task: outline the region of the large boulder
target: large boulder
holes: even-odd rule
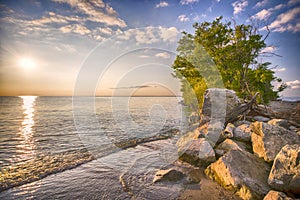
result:
[[[300,194],[300,144],[296,144],[292,145],[285,145],[277,155],[274,161],[268,180],[268,182],[272,188],[273,188],[280,191],[290,192],[296,194]]]
[[[276,155],[277,155],[283,146],[287,144],[299,144],[300,142],[300,135],[299,135],[292,131],[290,131],[282,127],[278,126],[271,125],[263,122],[255,122],[250,125],[250,127],[252,131],[251,139],[253,147],[253,152],[267,161],[270,162],[274,160]]]
[[[270,189],[267,180],[270,169],[270,166],[265,162],[254,155],[244,151],[238,150],[231,150],[215,162],[208,166],[205,172],[211,179],[215,180],[225,188],[237,192],[242,199],[261,199],[267,194]]]
[[[237,97],[235,92],[232,90],[216,88],[211,88],[206,90],[201,115],[201,124],[205,124],[213,119],[219,121],[225,122],[226,113],[229,113],[236,107],[241,104],[240,103],[239,98]]]
[[[200,139],[195,139],[190,141],[182,146],[180,146],[178,150],[179,158],[180,160],[199,166],[206,166],[208,165],[216,160],[215,155],[215,153],[210,143],[204,138],[198,138]]]
[[[234,127],[233,134],[233,138],[236,140],[244,142],[249,142],[251,141],[251,137],[252,131],[251,133],[250,125],[246,124],[243,124],[239,126],[235,128]]]
[[[264,199],[262,200],[293,200],[293,198],[287,197],[287,195],[285,193],[272,190],[264,197]]]

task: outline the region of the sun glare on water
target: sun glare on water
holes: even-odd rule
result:
[[[21,58],[19,60],[19,64],[22,68],[26,69],[30,69],[35,67],[36,65],[35,61],[33,59],[26,57]]]

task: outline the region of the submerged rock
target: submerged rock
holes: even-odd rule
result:
[[[161,170],[157,171],[153,180],[153,183],[165,181],[178,181],[182,179],[185,175],[181,172],[174,169],[175,168],[171,168],[166,170]]]
[[[248,142],[252,141],[251,140],[251,134],[252,134],[251,130],[250,125],[246,124],[243,124],[237,127],[233,130],[233,138],[239,141]]]
[[[215,155],[215,153],[212,147],[208,141],[204,138],[199,138],[201,139],[191,140],[190,142],[186,143],[178,149],[179,157],[180,160],[193,164],[197,166],[206,166],[215,161],[216,160]]]
[[[215,180],[225,188],[231,190],[236,191],[242,199],[261,199],[267,194],[270,189],[267,180],[270,169],[270,166],[265,162],[254,155],[244,151],[238,150],[231,150],[215,162],[208,166],[205,172],[211,179]]]
[[[284,145],[289,144],[300,144],[300,136],[294,132],[278,126],[274,126],[263,122],[255,122],[250,125],[252,132],[251,139],[253,147],[253,152],[264,159],[265,160],[269,162],[273,161],[278,153]]]
[[[300,194],[300,144],[296,144],[292,145],[285,145],[277,155],[275,159],[268,179],[268,183],[275,189],[281,191],[290,192],[296,194]]]
[[[285,193],[272,190],[264,197],[264,199],[262,200],[293,200],[293,198],[287,197],[287,195]]]

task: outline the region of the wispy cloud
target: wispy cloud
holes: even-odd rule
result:
[[[120,39],[124,40],[128,40],[133,39],[135,40],[137,44],[150,44],[162,41],[164,42],[168,42],[172,43],[177,41],[180,33],[176,27],[168,27],[170,28],[158,26],[160,27],[153,28],[155,27],[147,27],[143,29],[130,29],[125,31],[117,37]]]
[[[272,70],[275,72],[282,72],[286,71],[286,68],[276,68]]]
[[[274,31],[275,32],[283,32],[288,31],[295,32],[295,33],[300,31],[300,22],[295,20],[299,17],[300,13],[300,7],[296,7],[281,14],[269,25],[269,29]]]
[[[167,59],[171,57],[169,53],[165,52],[161,52],[163,53],[158,53],[154,56],[161,58]]]
[[[245,9],[248,5],[248,1],[244,0],[240,0],[242,1],[236,1],[232,3],[233,8],[234,10],[233,14],[236,15],[240,13],[245,10]]]
[[[270,0],[265,0],[257,2],[255,6],[253,7],[256,8],[260,8],[266,5],[269,1]]]
[[[275,6],[275,7],[267,9],[264,9],[260,11],[251,17],[253,18],[261,20],[266,20],[266,18],[270,17],[273,13],[274,11],[279,10],[287,6],[284,4],[279,4]]]
[[[296,5],[296,4],[300,4],[300,0],[289,0],[288,3],[289,6]]]
[[[257,19],[262,20],[267,18],[273,13],[269,10],[264,9],[254,15],[253,17]]]
[[[121,87],[109,88],[112,89],[129,89],[142,88],[157,87],[157,85],[141,85],[139,86],[131,86]]]
[[[157,8],[170,6],[169,5],[168,2],[164,1],[160,2],[158,5],[157,3],[155,7]]]
[[[72,25],[68,25],[60,28],[60,30],[64,33],[71,33],[69,32],[77,33],[81,35],[85,35],[91,33],[91,31],[89,29],[82,25],[76,24]]]
[[[300,89],[300,81],[299,80],[295,80],[293,81],[289,81],[285,83],[287,84],[289,88],[294,89]]]
[[[274,50],[278,49],[274,46],[268,46],[264,48],[264,50],[263,48],[261,52],[264,53],[272,53],[276,51]]]
[[[182,5],[186,5],[198,2],[200,0],[181,0],[180,3]]]
[[[107,4],[106,4],[101,0],[96,1],[88,0],[90,1],[69,0],[52,0],[52,1],[60,3],[65,3],[75,8],[80,12],[88,16],[88,20],[95,22],[103,23],[110,26],[118,26],[123,28],[127,26],[124,20],[121,19],[117,17],[117,13],[112,7]]]
[[[178,16],[178,20],[181,22],[185,22],[190,20],[189,19],[186,15],[183,14]]]

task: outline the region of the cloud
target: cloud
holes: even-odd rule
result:
[[[112,7],[107,4],[106,4],[101,0],[96,1],[88,0],[90,1],[69,0],[52,0],[52,1],[60,3],[64,3],[68,4],[72,7],[76,8],[78,12],[87,15],[87,20],[94,22],[97,22],[105,24],[109,26],[118,26],[122,28],[126,27],[127,25],[124,20],[121,19],[117,17],[117,13]]]
[[[282,72],[286,71],[286,68],[276,68],[272,70],[275,72]]]
[[[178,29],[175,27],[163,28],[165,27],[158,27],[160,31],[160,35],[161,39],[165,42],[176,42],[178,41],[178,37],[180,33]]]
[[[178,18],[179,21],[184,22],[189,21],[189,19],[186,15],[182,14],[183,15],[179,15]]]
[[[91,33],[91,31],[89,29],[82,25],[76,24],[72,24],[74,25],[69,25],[61,27],[62,28],[58,29],[64,33],[69,33],[71,32],[76,33],[81,35],[85,35]]]
[[[161,58],[167,59],[171,57],[169,53],[165,52],[161,52],[163,53],[158,53],[154,56]]]
[[[268,2],[270,0],[262,0],[264,1],[260,1],[257,3],[256,4],[254,7],[255,8],[259,8],[265,6]]]
[[[296,5],[294,4],[299,4],[300,2],[300,0],[289,0],[288,3],[289,6]]]
[[[273,53],[277,48],[274,46],[268,46],[264,48],[264,50],[263,48],[261,52],[264,53]]]
[[[112,35],[113,31],[111,28],[107,27],[101,27],[97,29],[99,32],[105,35]]]
[[[121,87],[109,88],[112,89],[129,89],[142,88],[157,87],[157,85],[142,85],[140,86],[131,86]]]
[[[289,88],[294,89],[300,89],[300,81],[298,80],[293,80],[295,81],[290,81],[285,83],[287,84]]]
[[[164,2],[160,2],[158,5],[157,3],[155,7],[158,8],[163,7],[167,7],[169,4],[167,2],[163,1]]]
[[[159,26],[161,27],[148,27],[141,29],[130,29],[123,32],[119,35],[117,37],[122,40],[128,40],[132,39],[136,41],[138,45],[139,44],[150,44],[163,41],[164,42],[168,42],[172,43],[178,41],[180,32],[178,31],[176,27],[168,27],[170,28],[163,27]]]
[[[278,4],[280,5],[276,5],[275,7],[268,9],[264,9],[260,11],[254,15],[252,17],[256,19],[263,20],[264,20],[270,16],[272,16],[270,15],[274,12],[272,11],[280,10],[280,9],[285,7],[285,5],[283,4]]]
[[[281,14],[268,26],[270,30],[272,30],[275,32],[286,32],[284,31],[299,32],[300,30],[300,26],[299,21],[295,23],[292,22],[299,17],[300,11],[300,7],[296,7]]]
[[[198,2],[200,0],[181,0],[180,3],[182,5],[186,5]]]
[[[264,9],[254,15],[253,17],[257,19],[262,20],[267,18],[273,13],[269,10]]]
[[[242,12],[248,5],[248,1],[244,0],[240,1],[236,1],[232,3],[232,4],[234,10],[233,14],[236,15]]]

